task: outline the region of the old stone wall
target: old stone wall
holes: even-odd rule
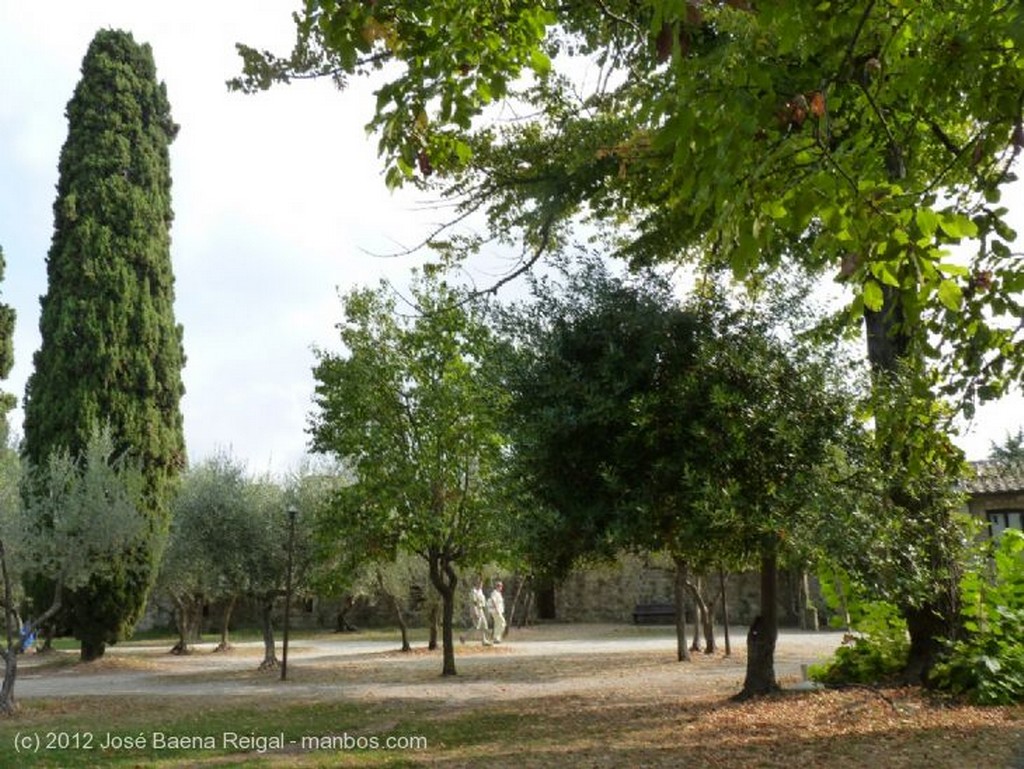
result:
[[[578,569],[553,587],[554,615],[546,618],[562,622],[595,622],[632,623],[636,604],[672,603],[674,570],[669,560],[624,553],[613,562],[597,564]],[[305,596],[293,600],[291,623],[292,628],[337,629],[339,613],[343,610],[346,623],[358,628],[398,627],[394,609],[388,601],[362,598],[354,602]],[[748,625],[759,611],[759,577],[753,572],[726,575],[724,581],[730,624]],[[538,619],[537,604],[528,581],[520,592],[518,577],[505,576],[506,617],[517,623],[525,615],[530,622]],[[428,624],[432,606],[438,602],[431,585],[411,585],[402,610],[410,627],[422,627]],[[798,625],[800,612],[799,575],[783,572],[779,575],[779,618],[783,625]],[[244,600],[238,603],[232,615],[232,627],[259,627],[258,606]],[[150,606],[143,627],[173,627],[170,606],[155,600]],[[716,621],[722,622],[720,577],[717,573],[705,577],[704,594],[714,605]],[[457,592],[456,625],[461,628],[469,623],[467,583]],[[218,632],[222,607],[214,602],[204,612],[203,633]],[[283,603],[282,599],[275,608],[275,627],[283,626]],[[688,609],[688,622],[694,620]],[[819,610],[824,608],[817,599]]]
[[[664,560],[625,553],[612,563],[596,564],[577,570],[555,587],[556,620],[572,622],[632,622],[634,609],[638,604],[673,603],[673,568]],[[760,596],[759,574],[753,572],[725,575],[724,581],[730,623],[748,625],[759,612]],[[779,616],[781,624],[798,625],[800,620],[800,574],[781,571],[779,578]],[[704,595],[715,602],[715,617],[721,622],[721,588],[719,574],[711,574],[704,577]],[[812,579],[811,596],[820,611],[824,609],[817,596],[816,583]]]

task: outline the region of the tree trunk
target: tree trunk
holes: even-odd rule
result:
[[[258,668],[260,671],[276,669],[279,665],[276,654],[272,618],[272,611],[277,593],[270,593],[260,598],[260,609],[264,646],[264,658]]]
[[[199,605],[199,600],[192,596],[179,597],[174,598],[175,608],[175,622],[179,636],[179,640],[171,650],[171,653],[183,655],[192,653],[192,644],[200,637],[199,627],[201,619],[201,609]]]
[[[388,597],[392,605],[400,629],[401,641],[401,652],[411,652],[411,645],[409,637],[408,626],[402,607],[401,600],[396,596],[388,594]]]
[[[705,605],[703,612],[704,653],[708,655],[713,654],[717,651],[717,646],[714,629],[715,619],[715,609],[713,601],[708,601]]]
[[[778,633],[776,599],[777,601],[777,556],[773,545],[761,555],[761,581],[760,614],[754,621],[749,629],[747,637],[747,656],[746,677],[742,690],[735,698],[741,700],[772,693],[779,690],[774,671],[774,656]]]
[[[517,627],[521,629],[528,624],[530,615],[534,601],[534,592],[532,589],[526,591],[524,602],[523,609],[519,617]]]
[[[519,603],[521,598],[524,594],[524,588],[530,578],[521,578],[517,573],[516,578],[516,589],[508,613],[506,629],[506,635],[513,625],[519,611]]]
[[[358,629],[347,621],[347,615],[355,605],[355,600],[352,595],[347,595],[342,601],[336,616],[336,625],[335,632],[354,632]]]
[[[692,639],[689,649],[692,652],[701,652],[701,647],[700,642],[702,625],[705,620],[702,604],[699,598],[699,592],[691,582],[688,586],[691,590],[691,598],[693,599],[694,613],[694,619]]]
[[[428,617],[429,632],[428,635],[428,650],[433,651],[437,649],[438,643],[439,608],[435,602],[430,607]]]
[[[62,609],[63,599],[63,582],[61,576],[54,580],[54,594],[50,607],[34,620],[22,624],[15,608],[14,595],[10,575],[7,568],[5,545],[0,539],[0,575],[2,579],[4,595],[5,636],[6,646],[0,654],[4,662],[4,677],[0,690],[0,714],[13,715],[17,709],[14,691],[17,675],[17,657],[24,649],[25,637],[43,627],[49,627],[50,620]]]
[[[926,604],[920,607],[905,607],[902,612],[907,624],[910,642],[906,665],[903,671],[903,677],[906,683],[914,685],[927,685],[930,672],[933,666],[944,652],[943,640],[950,637],[951,633],[948,621],[934,604]]]
[[[216,652],[229,651],[232,647],[229,641],[229,628],[232,615],[237,603],[237,595],[232,595],[228,600],[224,607],[221,618],[221,624],[220,641],[218,645],[214,650]]]
[[[37,652],[47,654],[53,652],[53,640],[55,633],[55,627],[53,622],[42,626],[42,631],[43,643],[41,648],[37,646]]]
[[[703,582],[699,576],[696,580],[686,582],[695,606],[696,619],[691,651],[701,651],[700,636],[704,636],[704,654],[713,654],[716,650],[716,643],[714,633],[714,616],[712,603],[706,600],[702,592]]]
[[[428,555],[429,573],[432,583],[442,598],[442,625],[443,657],[442,676],[456,676],[456,670],[454,648],[454,600],[458,577],[448,556],[444,553],[431,551]]]
[[[81,662],[89,662],[94,661],[103,657],[105,653],[106,643],[91,637],[90,639],[81,639],[80,656]]]
[[[883,306],[876,311],[865,308],[864,321],[868,357],[871,368],[876,374],[893,375],[899,370],[900,363],[908,355],[909,337],[903,328],[904,317],[898,289],[888,285],[883,285]]]
[[[719,568],[719,577],[721,593],[723,621],[724,637],[724,652],[725,656],[731,656],[730,624],[726,589],[726,585],[724,569]]]
[[[4,715],[13,715],[17,708],[14,696],[14,689],[17,673],[17,654],[20,650],[21,640],[19,633],[20,629],[17,614],[14,607],[14,597],[11,582],[6,563],[6,552],[4,544],[0,539],[0,571],[3,580],[6,647],[2,655],[4,660],[4,677],[3,682],[0,686],[0,712]]]
[[[814,605],[811,595],[809,574],[805,569],[801,569],[801,576],[800,590],[801,598],[801,628],[805,630],[810,630],[815,632],[819,631],[820,627],[818,613],[817,609]]]
[[[404,613],[402,599],[389,590],[386,584],[382,567],[378,564],[376,571],[377,584],[379,592],[387,598],[391,605],[399,625],[401,638],[401,652],[411,652],[411,646],[409,638],[408,627]]]
[[[687,646],[687,632],[685,612],[685,597],[687,590],[689,566],[687,560],[673,555],[675,570],[673,592],[677,641],[677,661],[691,661],[690,652]]]
[[[839,606],[843,619],[843,628],[847,634],[852,633],[852,623],[841,575],[833,568],[833,577]]]
[[[903,606],[902,610],[910,638],[910,650],[903,674],[904,680],[917,684],[925,682],[932,667],[942,650],[942,640],[952,638],[958,622],[958,608],[956,604],[956,586],[945,588],[939,584],[936,597],[920,606]],[[873,373],[880,378],[897,376],[901,361],[906,360],[909,352],[910,335],[906,328],[899,290],[885,284],[883,288],[883,307],[878,311],[865,310],[865,323],[868,357]],[[899,487],[890,491],[894,499],[903,499],[907,515],[925,518],[927,510],[916,509],[912,496]],[[905,458],[891,447],[882,446],[882,451],[889,462],[906,462]],[[943,570],[950,563],[938,563],[945,555],[940,549],[930,561],[933,572]],[[879,388],[880,379],[876,379],[875,388]]]
[[[451,575],[452,584],[447,593],[443,595],[442,635],[444,663],[443,668],[443,675],[455,675],[454,640],[454,597],[456,576],[452,570]]]
[[[14,695],[14,689],[17,673],[17,653],[9,646],[3,654],[4,662],[4,678],[0,690],[0,714],[9,716],[15,714],[17,710],[17,705]]]

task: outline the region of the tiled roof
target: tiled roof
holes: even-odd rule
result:
[[[967,481],[968,492],[975,494],[1024,492],[1024,462],[1010,464],[989,460],[970,463],[975,471],[975,477]]]

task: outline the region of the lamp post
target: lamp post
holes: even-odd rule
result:
[[[293,556],[294,544],[295,523],[298,511],[294,505],[290,505],[286,511],[289,522],[289,535],[287,553],[287,567],[285,607],[281,672],[281,681],[286,680],[287,670],[289,635],[292,591]]]

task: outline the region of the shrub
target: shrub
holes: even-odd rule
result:
[[[1014,530],[1005,530],[996,542],[986,542],[983,546],[984,557],[978,558],[962,580],[961,589],[964,636],[949,644],[949,657],[933,669],[931,683],[938,688],[965,695],[978,704],[1007,704],[1024,700],[1024,533]]]
[[[830,662],[810,667],[809,674],[813,680],[829,684],[858,683],[870,683],[889,679],[903,669],[909,649],[909,641],[906,624],[895,605],[882,601],[868,601],[846,575],[837,571],[819,576],[825,601],[833,611],[841,609],[849,613],[850,631]],[[833,614],[829,623],[834,627],[843,626],[844,616]]]

